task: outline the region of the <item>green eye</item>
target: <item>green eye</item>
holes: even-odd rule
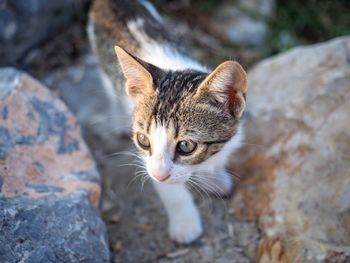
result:
[[[143,133],[138,133],[137,136],[137,141],[141,148],[146,149],[150,148],[150,142],[146,135],[142,134]]]
[[[177,143],[176,150],[179,154],[184,155],[188,155],[192,153],[193,153],[197,146],[198,145],[194,142],[189,140],[184,140]]]

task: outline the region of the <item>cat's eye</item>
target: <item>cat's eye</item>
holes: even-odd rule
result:
[[[137,139],[138,143],[140,146],[141,147],[144,149],[148,149],[150,146],[150,142],[146,135],[142,134],[143,133],[138,133],[137,135]]]
[[[179,154],[184,155],[188,155],[192,153],[193,153],[197,146],[198,145],[194,142],[189,140],[184,140],[177,143],[176,150]]]

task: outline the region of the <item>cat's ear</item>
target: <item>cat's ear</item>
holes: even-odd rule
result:
[[[117,56],[123,73],[126,79],[126,91],[128,95],[131,99],[135,105],[145,96],[152,94],[154,92],[152,75],[150,73],[144,66],[133,57],[120,47],[115,46],[115,51]]]
[[[235,117],[240,118],[245,108],[246,95],[247,89],[247,83],[246,74],[242,67],[237,62],[231,61],[226,61],[221,64],[210,74],[205,78],[198,88],[196,93],[195,98],[203,102],[212,104],[221,108],[226,107]]]

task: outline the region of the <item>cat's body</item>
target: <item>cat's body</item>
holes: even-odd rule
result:
[[[172,239],[181,243],[189,243],[199,237],[203,231],[199,213],[185,184],[200,184],[208,190],[224,195],[232,190],[232,180],[225,167],[230,154],[239,146],[241,138],[240,118],[245,106],[246,80],[244,71],[236,62],[228,61],[221,64],[212,72],[189,56],[166,30],[160,16],[148,1],[109,0],[95,0],[91,11],[88,31],[91,44],[103,70],[107,90],[115,89],[120,118],[127,121],[120,122],[121,131],[131,126],[131,115],[133,110],[133,138],[145,162],[145,166],[166,209],[169,220],[169,231]],[[121,68],[117,66],[113,49],[115,45],[121,46],[115,49]],[[127,81],[125,86],[123,75]]]

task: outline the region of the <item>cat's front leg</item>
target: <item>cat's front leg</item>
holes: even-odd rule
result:
[[[160,183],[153,181],[156,190],[165,207],[168,216],[169,224],[169,230],[170,238],[175,241],[179,243],[183,243],[187,244],[192,242],[199,238],[203,232],[201,220],[199,212],[190,193],[184,184],[170,184]]]

